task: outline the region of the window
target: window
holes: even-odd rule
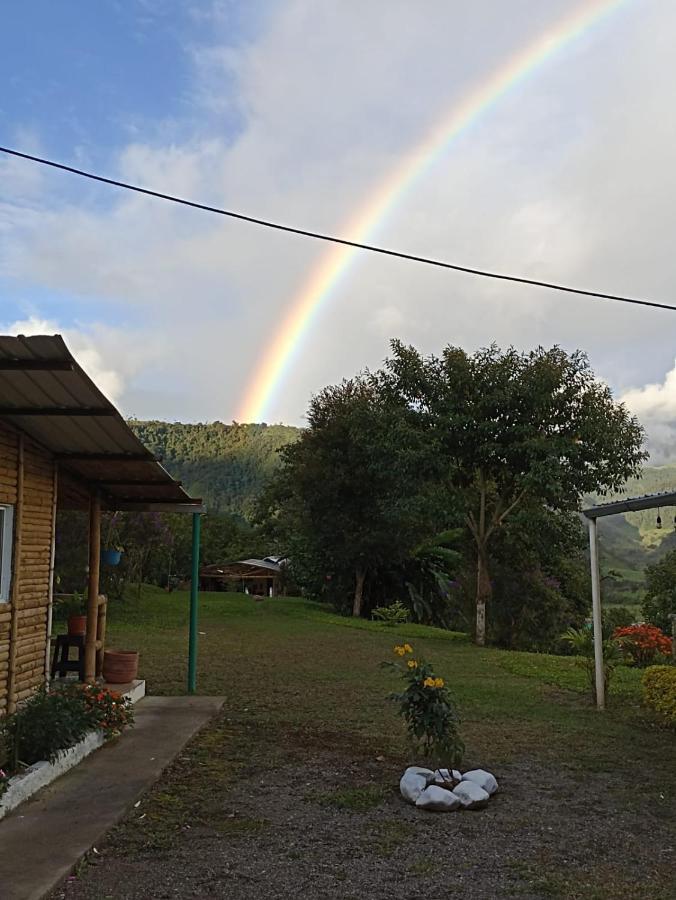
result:
[[[0,505],[0,602],[4,602],[9,601],[11,577],[12,555],[13,507],[8,505]]]

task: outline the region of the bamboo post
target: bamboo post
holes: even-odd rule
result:
[[[96,653],[98,612],[101,530],[101,506],[99,494],[95,492],[90,499],[89,534],[89,568],[86,635],[85,648],[85,681],[90,682],[95,681],[96,671]]]
[[[24,480],[24,435],[19,432],[17,440],[17,487],[13,526],[14,532],[12,574],[12,581],[10,594],[11,608],[7,687],[7,714],[14,713],[16,706],[16,667],[19,612],[19,589],[21,578],[21,563]]]
[[[53,489],[52,504],[50,560],[48,595],[48,603],[46,637],[45,660],[45,681],[49,685],[50,675],[50,670],[51,644],[53,620],[54,577],[55,569],[55,539],[57,504],[58,474],[58,462],[54,459],[53,468]]]

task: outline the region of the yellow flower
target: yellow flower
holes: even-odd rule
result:
[[[409,669],[413,669],[417,668],[418,664],[416,660],[408,660],[407,664]]]
[[[426,677],[423,683],[424,687],[435,687],[435,679],[430,677]]]
[[[395,645],[394,649],[394,653],[399,654],[397,655],[402,656],[404,655],[406,651],[404,647],[400,645]]]
[[[411,653],[414,651],[413,650],[410,644],[406,643],[403,646],[405,652],[407,653]]]
[[[435,683],[434,686],[437,688],[443,688],[445,683],[443,679],[439,677],[434,679]]]

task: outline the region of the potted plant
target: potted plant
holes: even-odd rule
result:
[[[73,594],[63,598],[59,602],[61,613],[67,623],[68,634],[72,636],[84,636],[86,633],[87,615],[83,596],[74,591]]]
[[[104,547],[101,551],[101,562],[106,565],[115,566],[119,565],[124,548],[119,546],[118,521],[119,514],[115,512],[108,517],[106,533],[106,538],[104,542]]]

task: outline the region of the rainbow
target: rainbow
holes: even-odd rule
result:
[[[628,0],[588,0],[583,5],[548,29],[491,74],[486,81],[465,96],[388,175],[342,230],[341,235],[350,240],[364,243],[392,212],[419,178],[445,154],[452,143],[481,116],[487,112],[511,90],[527,78],[554,55],[624,4]],[[331,244],[293,299],[264,362],[248,386],[237,419],[243,422],[262,421],[319,310],[335,291],[360,251],[355,248]]]

